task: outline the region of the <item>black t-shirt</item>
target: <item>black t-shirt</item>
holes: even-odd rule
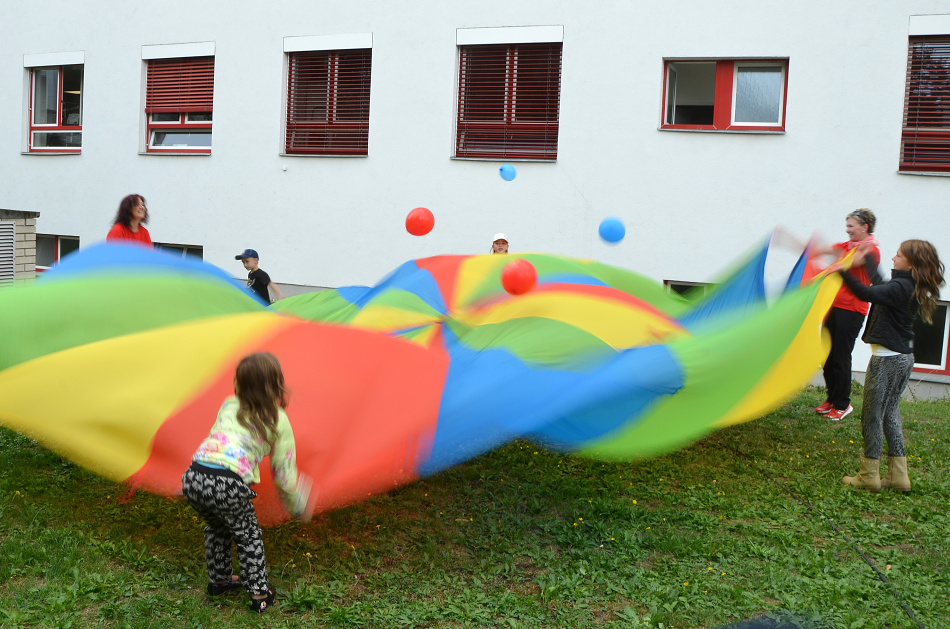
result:
[[[266,304],[270,304],[271,302],[268,290],[268,286],[271,282],[269,275],[259,268],[256,270],[248,273],[248,277],[247,286],[258,294]]]

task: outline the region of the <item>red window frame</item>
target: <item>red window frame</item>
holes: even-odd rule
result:
[[[285,145],[285,154],[338,155],[368,155],[372,48],[342,50],[297,52],[289,53]]]
[[[62,256],[62,243],[63,239],[67,239],[76,243],[76,248],[71,250],[70,252],[78,249],[80,240],[79,237],[73,236],[65,236],[49,234],[36,234],[37,238],[41,236],[46,237],[50,237],[54,239],[53,244],[53,265],[57,264],[60,260]],[[39,273],[47,270],[53,266],[47,266],[35,265],[35,271]]]
[[[209,154],[212,146],[154,146],[155,131],[201,132],[207,130],[209,135],[212,128],[211,120],[189,121],[190,116],[210,116],[213,112],[214,56],[148,60],[145,111],[147,115],[146,136],[146,152],[161,152]],[[153,121],[154,114],[178,114],[177,121]]]
[[[785,132],[788,79],[788,59],[782,58],[773,59],[668,59],[664,61],[661,119],[660,128],[673,130],[744,131]],[[670,64],[689,64],[691,63],[715,63],[715,83],[713,109],[713,120],[711,124],[671,124],[668,120]],[[736,79],[739,66],[769,66],[780,65],[783,73],[781,101],[781,106],[778,123],[773,124],[734,122]]]
[[[69,66],[46,66],[30,68],[29,121],[29,152],[46,153],[81,153],[82,111],[82,98],[83,84],[81,79],[79,99],[79,125],[67,125],[63,119],[64,113],[64,68]],[[57,71],[57,95],[56,124],[39,124],[35,123],[34,113],[36,93],[36,72],[50,69],[54,67]],[[36,133],[46,134],[51,133],[80,133],[80,147],[34,147]],[[83,64],[72,64],[82,68]]]
[[[950,172],[950,35],[932,36],[911,36],[909,40],[900,153],[899,171],[928,172]]]
[[[456,139],[456,157],[517,158],[554,161],[557,157],[562,50],[562,43],[479,45],[459,47],[459,76]]]

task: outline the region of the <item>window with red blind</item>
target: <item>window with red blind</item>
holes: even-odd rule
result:
[[[368,149],[372,49],[355,49],[350,50],[323,51],[290,53],[289,57],[285,149],[286,154],[349,155],[367,155]]]
[[[950,36],[910,36],[905,87],[904,108],[899,170],[925,172],[950,172]]]
[[[185,58],[149,60],[147,74],[146,112],[148,116],[147,127],[147,152],[211,153],[214,71],[214,57]]]
[[[538,44],[460,46],[458,110],[456,137],[456,157],[517,158],[555,160],[557,152],[562,43]]]

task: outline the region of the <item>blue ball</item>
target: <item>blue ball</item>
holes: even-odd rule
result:
[[[499,169],[499,173],[502,178],[506,181],[512,181],[516,176],[516,169],[512,165],[508,164],[503,164]]]
[[[605,218],[600,224],[599,229],[599,234],[602,239],[609,243],[616,243],[621,241],[625,236],[625,227],[620,219],[613,217]]]

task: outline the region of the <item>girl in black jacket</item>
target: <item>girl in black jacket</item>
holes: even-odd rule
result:
[[[899,401],[914,365],[913,345],[914,337],[913,325],[918,311],[926,323],[931,323],[940,287],[944,285],[944,266],[931,242],[918,240],[909,240],[902,243],[893,259],[892,280],[875,286],[865,286],[838,268],[843,280],[858,298],[872,303],[862,340],[871,345],[872,355],[866,372],[862,422],[864,453],[857,476],[843,478],[841,482],[878,493],[882,487],[906,492],[911,490],[907,469],[899,408]],[[885,479],[880,479],[879,468],[884,438],[888,445],[888,465]],[[862,263],[865,253],[859,248],[854,255],[854,264]]]

